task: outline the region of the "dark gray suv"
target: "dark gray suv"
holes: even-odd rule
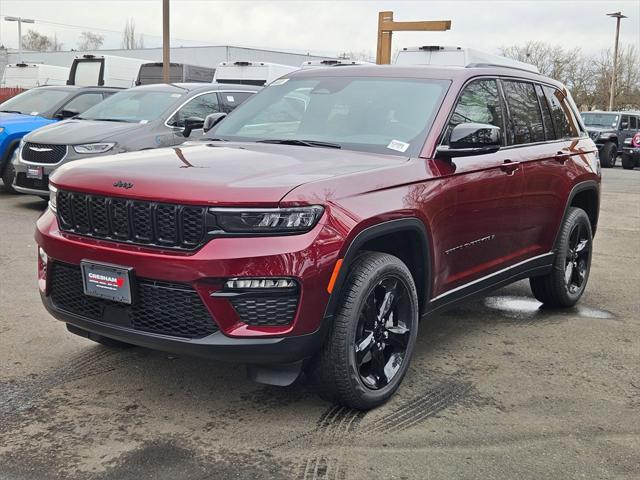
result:
[[[228,113],[261,88],[252,86],[192,83],[142,85],[120,92],[71,119],[43,127],[24,136],[13,162],[16,174],[13,187],[17,192],[44,196],[48,195],[48,178],[55,169],[67,162],[130,151],[136,151],[178,145],[190,138],[195,139],[203,135],[202,125],[208,115],[216,113]]]
[[[640,130],[640,113],[636,112],[612,112],[594,111],[592,112],[581,112],[581,115],[591,138],[596,144],[598,148],[602,167],[614,167],[618,155],[622,154],[623,146],[626,139],[631,138]]]

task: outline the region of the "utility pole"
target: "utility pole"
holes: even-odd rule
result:
[[[27,23],[32,24],[36,22],[32,19],[23,18],[21,17],[5,16],[5,21],[14,22],[18,22],[18,63],[22,63],[22,33],[21,27],[22,23]]]
[[[162,0],[163,24],[163,83],[169,83],[170,78],[169,74],[170,70],[170,9],[169,0]]]
[[[614,12],[606,15],[616,19],[616,30],[613,63],[612,75],[610,91],[609,106],[608,110],[611,111],[614,109],[615,87],[617,72],[618,47],[619,41],[620,22],[622,18],[628,18],[620,12]]]
[[[383,11],[379,12],[378,25],[378,36],[376,62],[378,64],[391,64],[391,54],[392,32],[395,31],[445,31],[451,28],[451,20],[439,21],[423,21],[401,22],[393,22],[393,11]]]

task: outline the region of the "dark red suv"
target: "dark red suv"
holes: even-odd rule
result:
[[[38,220],[39,284],[45,307],[72,332],[101,343],[135,345],[244,363],[253,379],[271,384],[290,385],[303,370],[320,384],[320,390],[332,400],[361,410],[377,406],[394,394],[407,370],[421,317],[475,294],[529,277],[534,296],[548,306],[567,307],[577,302],[586,287],[599,208],[600,171],[596,147],[588,135],[566,89],[555,81],[533,73],[502,67],[438,67],[352,66],[298,71],[274,82],[219,123],[202,144],[119,155],[62,166],[52,178],[50,209]]]

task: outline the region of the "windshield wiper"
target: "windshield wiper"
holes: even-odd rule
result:
[[[222,141],[227,142],[230,140],[220,138],[210,137],[203,137],[198,140],[203,141]]]
[[[100,118],[96,119],[90,118],[84,118],[82,119],[89,120],[100,121],[111,122],[115,122],[130,123],[130,121],[122,119],[106,118]]]
[[[320,147],[341,149],[341,145],[333,143],[311,140],[284,139],[269,139],[265,140],[259,140],[255,143],[270,143],[275,144],[294,145],[299,146]]]
[[[22,112],[21,111],[13,110],[0,110],[0,112],[7,113],[11,113],[22,114]]]

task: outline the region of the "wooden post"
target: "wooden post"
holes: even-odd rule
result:
[[[378,64],[391,64],[392,31],[445,31],[451,28],[451,20],[437,21],[425,21],[395,22],[393,19],[393,11],[383,11],[379,12],[378,25],[378,36],[376,62]]]
[[[163,24],[163,67],[162,71],[164,83],[169,83],[170,77],[169,73],[170,71],[170,23],[169,19],[170,11],[169,0],[162,0]]]

